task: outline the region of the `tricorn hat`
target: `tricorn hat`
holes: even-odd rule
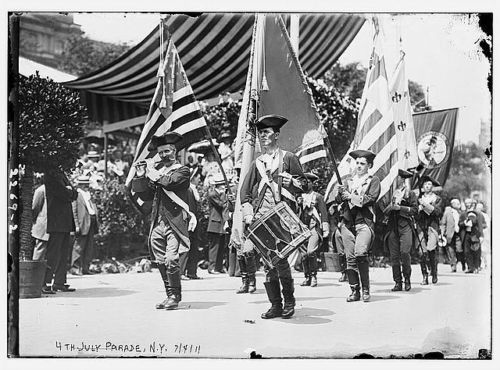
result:
[[[366,158],[368,162],[373,162],[374,158],[375,158],[376,154],[371,151],[358,149],[358,150],[351,151],[349,154],[352,158],[356,159],[362,157]]]
[[[428,181],[432,182],[433,186],[441,186],[441,184],[436,180],[430,176],[428,175],[424,175],[422,178],[420,183],[423,184]]]
[[[163,135],[158,137],[159,136],[153,136],[149,145],[148,148],[149,151],[153,151],[155,150],[160,151],[165,150],[166,145],[174,145],[180,141],[182,140],[182,135],[179,134],[175,132],[168,132]]]
[[[267,115],[261,117],[257,120],[256,125],[257,130],[259,130],[270,127],[277,131],[288,121],[288,119],[284,117],[277,115]]]
[[[304,176],[309,180],[313,182],[319,179],[319,178],[320,177],[315,174],[311,172],[307,172],[309,173],[304,173]]]
[[[413,173],[412,173],[409,171],[401,169],[399,169],[398,174],[400,177],[404,179],[413,177]]]

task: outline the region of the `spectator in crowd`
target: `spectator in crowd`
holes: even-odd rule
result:
[[[482,214],[480,218],[475,208],[475,202],[471,199],[466,199],[465,202],[466,210],[461,214],[459,222],[460,230],[460,235],[467,263],[467,269],[466,273],[478,273],[480,265],[480,253],[481,243],[483,239],[483,231]]]
[[[217,162],[215,158],[215,154],[210,150],[205,153],[204,157],[204,161],[201,174],[204,179],[204,186],[207,187],[214,184],[214,179],[222,176],[222,172],[220,166]]]
[[[45,260],[47,252],[47,242],[49,238],[47,231],[47,204],[45,188],[43,181],[43,174],[36,172],[35,177],[39,184],[35,191],[33,196],[32,207],[33,225],[31,234],[35,241],[35,246],[33,254],[33,260]],[[53,293],[50,289],[49,294]]]
[[[127,162],[123,161],[123,151],[122,149],[118,147],[112,153],[112,161],[111,172],[112,170],[115,174],[115,175],[121,179],[123,179],[127,175],[129,170],[129,166]]]
[[[491,220],[488,214],[485,209],[484,202],[479,201],[476,206],[476,211],[481,214],[484,220],[483,229],[483,241],[481,247],[481,257],[482,255],[481,261],[484,262],[484,266],[487,267],[488,265],[488,260],[490,256],[490,230]]]
[[[223,211],[227,201],[225,190],[225,182],[223,178],[219,177],[214,179],[214,188],[209,191],[207,196],[210,208],[210,212],[207,230],[209,237],[209,263],[208,272],[212,274],[223,273],[223,259],[226,237],[226,231],[224,227]]]
[[[85,275],[90,274],[89,267],[92,260],[95,247],[95,242],[94,235],[98,233],[98,215],[97,208],[92,200],[92,196],[89,190],[90,181],[88,176],[81,176],[76,180],[78,196],[76,200],[72,203],[73,214],[75,225],[75,236],[76,236],[71,259],[72,272],[78,275]]]
[[[463,250],[459,232],[460,230],[459,226],[460,214],[460,201],[455,198],[450,201],[450,206],[446,207],[440,222],[441,233],[446,237],[446,246],[451,268],[451,272],[456,272],[457,261],[460,261],[462,266],[462,270],[465,271],[465,264]]]
[[[233,175],[234,162],[233,161],[234,152],[231,146],[232,142],[231,136],[229,132],[226,131],[221,134],[220,138],[221,142],[219,146],[218,151],[220,155],[221,163],[224,171],[229,180]]]
[[[71,249],[70,233],[75,230],[75,226],[72,211],[72,201],[76,200],[78,193],[72,186],[66,175],[60,169],[54,169],[45,172],[45,187],[47,203],[47,232],[49,236],[47,247],[47,270],[45,278],[45,285],[41,290],[45,292],[51,289],[48,286],[54,278],[51,290],[55,291],[75,291],[66,284],[66,274],[70,247]]]

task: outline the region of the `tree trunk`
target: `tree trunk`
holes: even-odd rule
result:
[[[33,222],[32,215],[32,202],[34,190],[33,170],[30,166],[26,166],[25,172],[21,178],[20,184],[21,186],[21,201],[20,208],[21,206],[20,223],[20,238],[19,236],[20,244],[20,260],[32,260],[34,245],[31,234]]]

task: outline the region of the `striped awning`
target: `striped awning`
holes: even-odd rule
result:
[[[254,18],[254,14],[206,13],[196,17],[178,14],[168,16],[166,22],[180,56],[190,83],[198,100],[204,100],[216,97],[226,92],[235,92],[244,89],[250,54],[251,41]],[[103,123],[112,123],[146,114],[157,84],[157,74],[159,62],[159,25],[145,39],[126,53],[105,67],[92,73],[65,84],[67,87],[80,90],[92,120]],[[299,60],[307,75],[318,78],[331,67],[355,37],[365,20],[364,16],[345,14],[305,14],[300,16],[299,49]],[[290,16],[284,16],[286,22]]]

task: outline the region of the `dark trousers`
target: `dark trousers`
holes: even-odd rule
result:
[[[197,276],[197,265],[199,257],[198,256],[198,250],[199,242],[197,236],[190,232],[190,241],[191,243],[189,251],[180,255],[180,270],[182,275],[191,276]]]
[[[45,277],[45,283],[49,285],[54,277],[54,285],[64,285],[66,282],[66,277],[70,246],[71,248],[70,236],[70,232],[54,232],[49,234],[49,238],[47,246],[47,269]]]
[[[475,271],[479,269],[481,262],[481,248],[474,250],[471,248],[472,244],[471,238],[470,234],[466,234],[464,241],[464,251],[468,269],[468,271]]]
[[[267,265],[266,263],[265,267],[266,277],[266,282],[270,282],[274,280],[275,281],[281,279],[290,279],[292,278],[291,269],[289,263],[287,259],[282,259],[274,268],[270,269]]]
[[[225,245],[226,235],[224,234],[213,233],[209,233],[209,268],[208,266],[209,271],[217,271],[221,272],[223,267],[223,260]]]
[[[435,249],[431,251],[426,251],[420,255],[420,262],[422,274],[424,277],[429,275],[429,270],[432,277],[436,277],[437,275],[437,260],[436,255],[437,249]]]
[[[410,225],[406,225],[405,227],[398,227],[398,232],[391,230],[388,237],[388,243],[391,260],[391,264],[393,273],[393,278],[395,282],[402,282],[401,267],[404,278],[409,280],[411,275],[411,261],[410,250],[411,252],[413,234]]]

